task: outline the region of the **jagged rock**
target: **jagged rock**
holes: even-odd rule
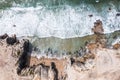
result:
[[[90,53],[94,52],[95,50],[98,46],[96,43],[90,43],[86,45],[87,52]]]
[[[37,65],[34,71],[34,74],[36,74],[40,76],[41,76],[41,70],[42,66],[41,65]]]
[[[27,39],[24,43],[23,47],[23,51],[19,58],[17,62],[18,63],[17,74],[20,74],[22,69],[30,65],[29,64],[30,59],[29,61],[30,57],[28,54],[29,50],[29,41]]]
[[[4,39],[8,37],[8,36],[5,32],[5,34],[0,36],[0,39]]]
[[[96,20],[96,22],[94,24],[94,28],[92,28],[92,30],[94,33],[95,34],[103,34],[104,30],[102,25],[102,21],[98,20]]]
[[[57,70],[54,62],[51,62],[51,64],[50,68],[48,72],[49,78],[49,80],[58,80],[58,71]]]
[[[116,16],[120,16],[120,13],[117,13]]]
[[[120,47],[120,43],[117,43],[113,45],[113,49],[119,49]]]
[[[27,76],[34,75],[34,73],[36,66],[30,66],[32,67],[27,67],[21,70],[21,71],[20,75],[23,76]]]
[[[47,61],[46,58],[35,61],[31,58],[31,61],[32,65],[35,64],[34,66],[29,65],[29,58],[30,58],[28,54],[29,50],[29,41],[27,40],[23,40],[23,43],[20,42],[20,44],[15,44],[12,46],[7,46],[6,43],[6,38],[5,40],[1,40],[1,44],[2,42],[4,46],[0,45],[0,67],[1,79],[2,80],[8,80],[6,79],[13,80],[30,80],[33,78],[33,80],[91,80],[97,79],[102,80],[102,79],[109,80],[119,80],[119,76],[120,68],[119,69],[120,63],[120,56],[118,55],[120,51],[119,48],[120,48],[120,44],[118,43],[117,43],[114,45],[113,46],[114,49],[119,49],[117,50],[109,49],[103,48],[105,49],[98,49],[92,53],[96,53],[97,54],[88,53],[82,49],[82,50],[75,52],[80,54],[86,52],[83,56],[69,58],[70,63],[71,62],[69,66],[69,63],[68,65],[66,59],[65,61],[61,59],[63,61],[57,62],[57,59],[52,59],[52,60],[47,58]],[[18,63],[18,67],[17,69],[19,76],[16,76],[16,71],[15,73],[14,68],[16,68],[14,65],[16,61],[16,58],[15,58],[10,56],[13,50],[13,52],[18,52],[18,55],[17,53],[13,56],[18,56],[17,58],[19,58]],[[86,45],[90,50],[97,48],[100,43],[96,43],[95,41],[95,43]],[[64,70],[63,67],[61,70],[61,65],[64,66]],[[102,42],[104,41],[100,38],[97,39],[101,39],[101,43]],[[64,72],[66,73],[64,77]],[[40,63],[44,63],[45,64],[40,64]],[[95,74],[90,74],[90,73],[94,73]],[[50,62],[52,62],[51,64],[50,66]],[[58,72],[60,73],[58,76]],[[22,76],[24,76],[25,77],[20,77]],[[19,48],[22,47],[22,49]],[[30,78],[30,79],[27,78],[31,77]],[[20,45],[21,43],[21,47]],[[34,76],[34,78],[32,77]],[[101,76],[98,76],[99,75]],[[3,77],[5,78],[2,78]],[[59,79],[58,78],[59,76]]]
[[[49,78],[48,77],[48,73],[49,67],[42,64],[41,71],[41,80],[48,80]]]
[[[17,40],[16,35],[12,36],[14,37],[8,37],[6,40],[7,44],[11,45],[15,45],[13,44],[17,42]]]

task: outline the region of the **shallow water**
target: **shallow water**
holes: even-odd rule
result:
[[[48,49],[51,49],[53,53],[58,54],[64,53],[73,54],[77,51],[80,50],[81,46],[82,47],[84,48],[86,44],[86,42],[95,42],[96,40],[96,35],[88,35],[90,36],[80,37],[74,38],[62,39],[54,37],[41,38],[35,37],[31,37],[29,38],[31,43],[32,43],[33,47],[36,47],[39,52],[38,54],[43,53],[43,54],[47,52],[45,51],[48,51]],[[120,31],[116,31],[116,32],[108,34],[106,34],[102,35],[104,39],[105,38],[107,40],[106,47],[108,48],[112,48],[109,46],[111,46],[116,43],[120,41]]]

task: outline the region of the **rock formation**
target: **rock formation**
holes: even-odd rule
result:
[[[94,79],[103,80],[111,80],[116,79],[114,80],[119,80],[120,68],[119,69],[120,64],[120,60],[119,62],[120,56],[120,44],[118,43],[117,43],[113,45],[113,49],[107,49],[106,47],[102,47],[100,46],[104,44],[104,37],[101,36],[96,38],[97,40],[94,42],[87,43],[84,49],[81,48],[78,52],[75,52],[80,54],[81,55],[77,56],[68,55],[61,59],[53,58],[42,57],[39,59],[35,57],[31,56],[30,52],[31,53],[33,53],[29,50],[32,50],[30,41],[26,39],[18,40],[16,36],[12,37],[5,36],[7,35],[2,35],[0,43],[0,66],[1,80],[7,80],[9,77],[9,80],[96,80]],[[50,49],[47,51],[51,53],[52,52]],[[9,37],[10,41],[8,39],[8,43],[7,40]],[[16,42],[19,41],[19,43]]]
[[[120,47],[120,43],[117,43],[113,45],[113,49],[119,49]]]
[[[0,36],[0,39],[4,39],[8,37],[8,36],[5,32],[5,34]]]
[[[17,41],[16,35],[11,36],[13,37],[8,37],[6,40],[7,44],[12,45],[16,43]]]
[[[94,24],[94,28],[93,26],[92,30],[94,33],[95,34],[103,34],[104,30],[102,25],[102,21],[98,20],[97,19],[95,23]]]

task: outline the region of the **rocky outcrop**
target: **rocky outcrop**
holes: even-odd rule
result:
[[[78,53],[79,54],[78,56],[68,55],[61,59],[54,58],[42,57],[39,59],[35,57],[31,56],[30,51],[31,44],[30,44],[29,40],[26,39],[18,40],[17,37],[2,37],[0,43],[3,45],[0,45],[0,71],[2,73],[4,73],[0,75],[6,74],[8,74],[4,76],[9,76],[10,80],[52,80],[93,80],[97,79],[102,80],[112,80],[114,79],[119,80],[119,73],[120,67],[119,69],[120,64],[118,63],[120,63],[119,58],[120,60],[120,47],[119,43],[113,45],[113,49],[108,49],[105,47],[101,47],[103,40],[104,42],[104,37],[100,36],[101,37],[96,39],[98,39],[98,41],[87,43],[84,49],[82,48],[75,53],[74,54]],[[13,38],[20,42],[19,43],[15,42],[12,43],[12,45],[10,41],[10,45],[6,40],[9,38]],[[48,53],[52,53],[52,50],[50,49],[49,48]],[[3,80],[7,80],[9,78],[0,78]],[[14,75],[15,75],[14,78],[12,78],[10,77]],[[23,77],[28,77],[25,79],[21,78]],[[106,79],[102,79],[105,77],[106,77]],[[16,63],[16,66],[13,65]],[[2,51],[4,51],[4,55]],[[29,79],[27,78],[30,77]],[[5,58],[5,62],[4,60]],[[5,69],[5,73],[4,71]],[[17,76],[16,74],[17,72]],[[115,76],[114,74],[115,72]]]
[[[0,39],[4,39],[8,37],[8,35],[6,33],[2,35],[1,34]]]
[[[120,49],[120,43],[117,43],[113,45],[113,49]]]
[[[17,74],[21,74],[21,70],[29,66],[30,56],[29,54],[28,56],[29,48],[29,41],[28,40],[24,40],[23,49],[22,53],[21,53],[17,62],[18,64],[17,70]]]
[[[103,34],[104,30],[102,25],[102,21],[98,20],[97,19],[95,23],[94,24],[94,28],[93,26],[92,30],[94,33],[95,34]]]
[[[13,45],[18,42],[17,37],[16,39],[16,35],[11,36],[13,37],[7,37],[6,42],[8,45]]]

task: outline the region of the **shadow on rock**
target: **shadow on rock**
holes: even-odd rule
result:
[[[19,58],[18,63],[17,74],[20,75],[21,74],[21,70],[29,66],[30,62],[31,55],[28,53],[32,53],[31,52],[30,48],[31,50],[31,45],[28,40],[25,40],[23,47],[23,51]]]

